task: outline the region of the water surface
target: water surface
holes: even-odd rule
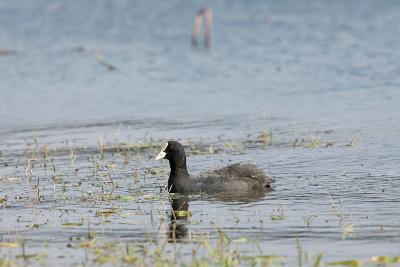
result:
[[[26,254],[47,253],[45,263],[60,262],[67,266],[92,261],[93,254],[74,247],[94,231],[98,242],[140,242],[151,240],[161,243],[169,237],[171,205],[164,189],[169,170],[168,163],[150,161],[160,147],[154,145],[169,139],[181,140],[189,152],[188,161],[190,171],[196,173],[239,161],[254,162],[276,179],[273,191],[258,199],[246,200],[191,196],[189,204],[192,218],[178,222],[185,230],[178,241],[183,258],[191,258],[191,247],[184,242],[203,234],[216,241],[219,229],[232,239],[248,238],[248,242],[235,243],[236,249],[247,255],[280,255],[289,266],[297,262],[296,240],[300,241],[302,248],[313,255],[324,254],[324,261],[355,259],[366,260],[378,255],[398,256],[400,232],[399,197],[400,105],[399,44],[400,3],[396,1],[250,1],[204,1],[215,13],[212,50],[190,48],[190,34],[193,17],[200,5],[197,1],[140,2],[136,1],[40,1],[4,1],[0,3],[0,47],[17,50],[16,55],[0,57],[0,197],[8,197],[0,212],[0,241],[22,243]],[[101,192],[109,195],[112,190],[108,173],[117,184],[112,201],[99,201]],[[23,252],[19,248],[1,248],[0,257],[13,257]],[[117,69],[110,71],[95,60],[98,55]],[[117,210],[110,217],[101,216],[101,210]],[[272,134],[272,141],[261,138],[262,130]],[[31,174],[29,160],[37,158]],[[36,201],[38,187],[41,200]]]

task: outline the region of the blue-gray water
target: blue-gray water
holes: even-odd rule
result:
[[[0,1],[0,49],[16,49],[16,55],[0,56],[0,195],[8,197],[0,212],[0,235],[3,240],[26,240],[26,248],[40,251],[40,241],[45,240],[55,248],[53,256],[71,254],[71,258],[63,258],[64,264],[81,263],[84,256],[73,249],[65,251],[69,238],[87,232],[87,227],[73,230],[63,227],[58,212],[60,207],[81,209],[82,218],[94,222],[103,220],[88,212],[89,208],[75,199],[85,193],[85,189],[70,189],[71,199],[67,204],[52,200],[59,198],[61,185],[54,188],[50,178],[54,170],[42,167],[33,174],[32,183],[39,179],[42,193],[49,202],[34,205],[35,193],[32,184],[26,182],[29,148],[37,150],[46,143],[60,172],[64,171],[67,184],[82,181],[82,187],[91,190],[87,178],[92,163],[88,159],[100,142],[112,144],[143,142],[144,138],[179,139],[186,144],[197,143],[222,149],[220,153],[207,155],[188,155],[189,169],[194,173],[239,161],[255,162],[268,174],[275,177],[274,190],[262,199],[244,204],[214,200],[192,200],[189,205],[193,216],[186,226],[192,232],[216,234],[216,229],[221,228],[230,236],[258,239],[263,253],[287,256],[289,262],[296,262],[296,237],[300,240],[305,250],[324,254],[327,260],[366,259],[378,255],[396,256],[400,250],[400,216],[398,207],[400,188],[400,92],[400,2],[395,1],[163,1]],[[122,158],[105,157],[116,164],[115,173],[121,186],[115,194],[133,194],[138,190],[132,180],[132,172],[149,167],[161,167],[162,173],[137,182],[145,194],[158,194],[159,188],[155,185],[166,183],[168,164],[149,161],[156,149],[143,152],[139,160],[133,151],[127,166]],[[122,225],[117,217],[108,225],[98,226],[99,240],[134,240],[156,235],[159,221],[149,224],[149,207],[156,204],[145,201],[118,204],[124,210],[135,210],[140,206],[144,212],[129,219],[132,225]],[[212,49],[207,51],[190,47],[190,33],[195,12],[204,5],[210,6],[214,13]],[[270,146],[254,145],[240,151],[229,146],[256,139],[262,130],[272,131],[273,140]],[[285,220],[274,221],[269,217],[284,205]],[[117,69],[111,72],[95,60],[98,55]],[[32,223],[42,224],[47,220],[46,226],[31,229],[25,226]],[[1,256],[17,253],[12,249],[2,249]],[[76,166],[82,170],[75,176],[70,176]],[[322,144],[309,145],[313,137]],[[77,152],[73,162],[71,152],[75,146]],[[161,197],[168,203],[167,195],[162,192]],[[25,223],[17,223],[17,214]],[[79,214],[69,215],[79,221]],[[345,228],[352,230],[344,236]]]

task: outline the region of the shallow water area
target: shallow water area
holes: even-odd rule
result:
[[[14,49],[17,54],[0,57],[0,266],[8,261],[14,264],[75,266],[139,264],[187,264],[198,262],[206,264],[312,266],[319,260],[325,263],[349,260],[362,265],[390,264],[394,266],[400,253],[400,216],[398,207],[400,192],[400,141],[399,44],[400,3],[396,1],[333,1],[232,1],[207,2],[214,13],[213,42],[210,51],[190,48],[191,23],[200,3],[195,1],[159,3],[155,1],[68,1],[60,2],[23,0],[0,2],[0,48]],[[169,170],[168,161],[153,161],[165,140],[178,139],[186,148],[189,172],[195,174],[238,162],[254,162],[275,180],[273,190],[260,196],[192,195],[188,197],[188,211],[172,212],[174,206],[187,207],[165,191]],[[108,70],[99,59],[113,65],[115,70]]]

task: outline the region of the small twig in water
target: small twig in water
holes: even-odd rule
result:
[[[91,57],[101,65],[107,68],[107,70],[111,71],[116,70],[116,67],[112,65],[103,59],[103,57],[98,53],[94,53],[90,55],[92,56]]]
[[[112,186],[112,190],[110,194],[110,202],[112,200],[112,196],[115,188],[115,185],[111,176],[109,172],[108,175],[109,179],[110,178]]]

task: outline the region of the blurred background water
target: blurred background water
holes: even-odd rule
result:
[[[233,157],[235,161],[255,161],[277,178],[274,192],[250,208],[261,206],[274,210],[284,204],[289,207],[288,219],[273,230],[261,233],[261,246],[279,254],[286,245],[293,245],[295,237],[300,235],[298,227],[307,232],[303,218],[314,212],[323,213],[322,203],[330,205],[329,195],[342,199],[346,208],[362,222],[354,223],[359,230],[351,240],[342,241],[340,227],[321,226],[320,231],[303,235],[309,243],[335,257],[340,255],[368,257],[378,253],[397,253],[400,233],[398,206],[399,197],[400,105],[400,1],[349,0],[327,1],[308,0],[294,1],[105,1],[73,1],[0,1],[0,48],[16,50],[16,55],[0,56],[0,148],[11,156],[39,135],[43,144],[56,145],[66,140],[89,146],[96,146],[100,137],[109,142],[120,142],[132,137],[140,139],[147,135],[157,138],[208,140],[208,144],[217,145],[220,136],[236,141],[265,129],[272,131],[277,145],[267,150],[255,149],[243,155]],[[190,36],[194,15],[202,5],[212,8],[214,15],[211,50],[190,47]],[[220,156],[191,156],[189,161],[194,172],[215,167],[233,156],[224,154]],[[333,148],[311,149],[289,147],[293,140],[319,134],[322,139],[333,143]],[[322,177],[314,189],[307,180],[299,187],[299,177]],[[112,72],[95,60],[96,55],[115,66]],[[25,175],[24,170],[13,171],[3,168],[1,175]],[[249,206],[241,206],[235,211],[246,218]],[[211,203],[195,202],[191,205],[195,211]],[[358,143],[354,148],[346,147],[355,137]],[[230,235],[241,234],[238,229],[232,229]],[[294,245],[288,255],[296,255]],[[227,209],[227,204],[220,204],[219,209]],[[280,241],[284,237],[290,237],[288,241]],[[199,223],[198,228],[207,227]]]
[[[236,128],[263,119],[269,120],[266,126],[286,126],[290,124],[303,127],[342,127],[360,131],[363,127],[378,129],[388,124],[396,124],[399,117],[398,93],[399,77],[399,3],[395,1],[378,2],[374,1],[336,1],[332,3],[324,1],[237,1],[203,2],[214,10],[215,19],[211,52],[193,50],[189,44],[193,16],[201,4],[197,1],[140,2],[134,1],[38,1],[1,1],[0,29],[1,47],[18,50],[16,56],[2,57],[0,67],[1,83],[0,128],[3,133],[58,127],[76,127],[101,124],[124,125],[142,122],[161,129],[171,122],[177,123],[174,129],[196,122],[203,126],[215,122]],[[118,69],[110,72],[89,56],[97,52]],[[75,47],[84,47],[89,53],[73,52]]]

